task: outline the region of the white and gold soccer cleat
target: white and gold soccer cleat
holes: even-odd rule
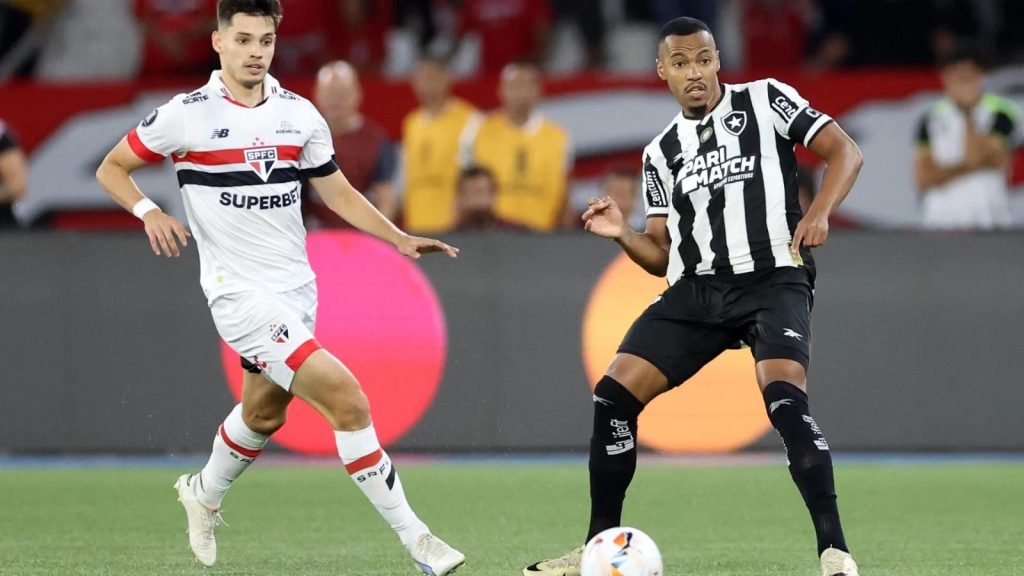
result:
[[[439,538],[429,533],[424,533],[416,538],[409,551],[417,567],[425,574],[429,576],[445,576],[451,574],[465,563],[465,556]]]
[[[214,531],[218,524],[224,523],[219,511],[211,510],[202,504],[196,497],[196,484],[198,480],[196,474],[186,474],[179,477],[173,486],[178,491],[178,500],[184,508],[187,516],[189,545],[198,562],[208,567],[216,563],[217,549]]]
[[[581,570],[581,558],[584,547],[581,546],[558,558],[538,562],[524,568],[523,573],[524,576],[580,576]]]
[[[821,560],[822,576],[859,576],[858,568],[852,557],[849,553],[833,548],[829,548],[822,552],[820,559]]]

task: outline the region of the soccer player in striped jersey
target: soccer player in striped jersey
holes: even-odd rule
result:
[[[658,47],[657,71],[681,106],[681,111],[643,152],[644,180],[648,217],[645,233],[634,232],[624,222],[619,207],[610,198],[592,199],[583,217],[587,231],[615,240],[633,260],[651,274],[667,277],[669,288],[641,314],[627,333],[609,369],[596,386],[590,456],[591,519],[587,539],[620,523],[623,501],[636,467],[637,417],[650,400],[684,382],[723,351],[740,341],[749,345],[756,361],[756,375],[768,416],[785,444],[791,475],[812,517],[823,576],[857,576],[857,568],[846,546],[838,512],[829,447],[808,406],[806,370],[810,357],[810,321],[815,273],[809,249],[827,241],[829,216],[850,191],[863,160],[858,147],[830,117],[812,108],[793,88],[772,79],[732,85],[718,81],[719,59],[714,38],[703,21],[681,17],[663,26]],[[821,190],[805,214],[799,209],[794,146],[799,142],[828,163]],[[578,576],[581,547],[560,558],[536,563],[524,569],[524,575]]]
[[[391,461],[378,442],[364,392],[348,369],[313,338],[317,302],[315,277],[308,263],[300,207],[300,179],[308,179],[332,210],[358,228],[393,244],[401,253],[413,258],[436,251],[456,257],[458,250],[439,241],[406,235],[385,218],[350,184],[334,162],[332,140],[326,122],[309,101],[284,89],[266,72],[273,58],[281,7],[279,0],[218,0],[218,27],[211,39],[222,64],[203,88],[176,97],[150,114],[109,152],[97,172],[98,180],[114,200],[141,219],[155,254],[178,257],[191,232],[144,196],[129,174],[146,163],[172,155],[190,226],[200,254],[202,286],[219,334],[241,356],[245,374],[241,403],[232,410],[215,435],[210,460],[199,473],[182,475],[174,485],[187,516],[190,546],[197,560],[208,567],[216,562],[215,528],[220,521],[220,504],[231,485],[260,454],[270,436],[284,424],[288,404],[296,395],[315,407],[333,426],[339,454],[352,479],[394,530],[422,572],[436,576],[448,574],[464,562],[464,556],[431,533],[410,507]]]

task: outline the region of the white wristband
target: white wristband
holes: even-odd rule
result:
[[[143,219],[144,215],[152,210],[159,208],[153,201],[147,198],[144,198],[133,205],[132,210],[133,215],[140,219]]]

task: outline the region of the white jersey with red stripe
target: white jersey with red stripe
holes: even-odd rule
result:
[[[180,94],[158,108],[128,134],[128,142],[139,158],[155,162],[171,155],[181,189],[187,217],[200,254],[202,287],[209,302],[222,295],[250,290],[282,293],[302,286],[316,278],[308,262],[300,203],[301,177],[326,176],[337,170],[331,136],[325,120],[308,100],[282,88],[277,80],[267,74],[264,81],[264,102],[252,108],[233,100],[216,70],[207,85],[189,94]]]

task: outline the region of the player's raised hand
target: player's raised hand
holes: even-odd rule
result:
[[[155,255],[163,254],[169,257],[180,257],[179,243],[182,248],[188,246],[188,239],[192,236],[180,221],[158,209],[154,209],[146,213],[143,218],[146,232]]]
[[[584,222],[584,229],[602,237],[617,238],[622,235],[624,228],[624,218],[616,202],[607,196],[602,198],[588,198],[588,208],[583,214],[581,218]]]
[[[810,209],[807,214],[799,221],[795,229],[790,249],[791,253],[797,253],[801,246],[814,247],[822,245],[826,242],[828,234],[829,228],[828,216],[818,214]]]
[[[413,259],[417,259],[423,254],[438,252],[445,252],[449,257],[454,258],[458,257],[459,249],[448,245],[439,240],[407,235],[403,235],[396,244],[397,249],[403,254]]]

